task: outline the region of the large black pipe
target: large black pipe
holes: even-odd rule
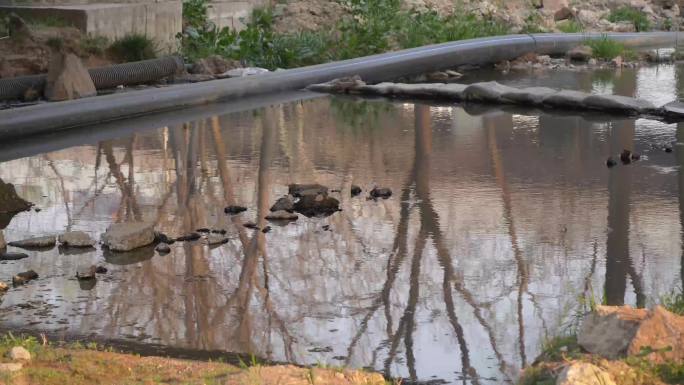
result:
[[[603,34],[538,34],[534,35],[514,35],[459,41],[382,54],[243,78],[237,78],[143,90],[134,92],[38,105],[12,110],[0,111],[0,137],[9,138],[38,134],[162,111],[182,108],[235,98],[300,89],[312,84],[327,81],[344,76],[359,75],[367,81],[375,82],[467,64],[480,64],[496,62],[517,57],[528,52],[536,52],[542,54],[562,54],[588,39],[602,38]],[[677,46],[678,32],[653,32],[649,33],[608,33],[608,38],[619,41],[629,47],[636,48]]]

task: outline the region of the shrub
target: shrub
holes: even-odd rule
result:
[[[108,38],[103,36],[89,36],[80,40],[80,47],[83,52],[88,54],[95,55],[103,55],[110,43]]]
[[[607,35],[603,35],[600,39],[594,39],[586,41],[586,45],[592,48],[593,56],[598,59],[609,60],[621,55],[625,52],[625,48],[623,44],[614,40],[610,39]]]
[[[151,39],[144,35],[138,34],[131,34],[115,41],[107,50],[109,55],[115,59],[126,62],[145,60],[157,57],[157,52],[156,44]]]
[[[611,11],[607,19],[612,22],[621,22],[625,21],[630,22],[634,25],[636,32],[642,32],[647,31],[651,29],[650,22],[645,13],[635,9],[628,6],[624,6]]]
[[[578,22],[574,20],[569,20],[567,21],[562,23],[558,23],[557,26],[560,31],[564,33],[578,33],[583,31],[583,29],[582,25]]]

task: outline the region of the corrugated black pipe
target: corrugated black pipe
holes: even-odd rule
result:
[[[132,85],[148,83],[173,75],[184,69],[183,59],[174,55],[161,58],[94,68],[88,70],[97,90],[113,88],[119,85]],[[0,100],[15,100],[22,99],[28,89],[33,89],[41,93],[45,86],[46,74],[42,74],[3,79],[0,79]]]
[[[48,103],[16,109],[0,111],[0,138],[12,138],[52,132],[147,114],[257,95],[263,95],[304,88],[311,84],[324,82],[344,76],[359,75],[370,83],[395,79],[399,77],[454,67],[465,64],[481,64],[513,59],[529,52],[536,52],[540,54],[562,54],[588,39],[599,39],[604,36],[621,42],[631,48],[675,47],[678,41],[679,32],[652,32],[650,33],[563,34],[511,35],[451,42],[330,63],[241,78],[236,78],[158,88],[54,103]]]

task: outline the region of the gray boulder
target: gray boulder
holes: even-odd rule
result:
[[[540,105],[546,97],[547,97],[559,91],[546,87],[527,87],[529,88],[514,89],[501,95],[503,100],[514,104],[525,105]]]
[[[503,95],[515,90],[514,88],[506,86],[494,81],[489,82],[483,82],[470,85],[463,91],[464,100],[476,102],[498,103],[505,102]]]
[[[656,107],[651,102],[641,99],[640,99],[617,95],[592,95],[586,98],[585,98],[583,102],[588,108],[605,111],[616,111],[630,113],[646,113],[655,111]]]
[[[648,316],[648,311],[644,309],[634,309],[627,307],[598,306],[596,310],[586,316],[583,321],[581,328],[578,334],[578,342],[580,346],[590,353],[597,354],[609,359],[616,359],[625,356],[629,349],[630,344],[641,324]]]
[[[147,222],[133,222],[129,223],[118,223],[110,225],[102,236],[102,240],[103,244],[113,251],[130,251],[153,243],[155,239],[154,224]]]
[[[11,246],[23,248],[45,248],[54,246],[56,243],[56,236],[44,236],[42,237],[38,237],[30,238],[18,241],[9,242],[8,244]]]
[[[53,52],[50,59],[45,89],[45,95],[48,100],[53,101],[60,101],[95,96],[97,92],[89,73],[83,65],[80,59],[76,55],[69,53]]]
[[[584,101],[589,95],[585,93],[577,91],[567,90],[563,90],[552,94],[548,96],[543,99],[543,104],[553,107],[562,108],[586,108]]]
[[[169,245],[165,243],[160,243],[155,247],[155,251],[156,251],[160,254],[167,254],[171,252],[171,249]]]
[[[294,210],[299,213],[308,217],[321,216],[328,216],[340,210],[339,205],[340,201],[335,198],[320,194],[318,195],[306,195],[300,198],[294,205]]]
[[[28,255],[24,253],[8,252],[3,252],[5,253],[0,253],[0,260],[18,260],[26,258],[28,258]]]
[[[294,209],[294,199],[292,195],[286,195],[286,196],[279,198],[270,209],[271,212],[280,211],[287,211],[292,212]]]
[[[70,231],[59,235],[58,239],[60,243],[64,246],[71,247],[91,247],[95,245],[95,240],[86,233],[81,231]]]

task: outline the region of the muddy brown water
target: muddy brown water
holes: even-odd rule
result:
[[[571,331],[591,298],[608,304],[653,305],[665,294],[682,286],[682,224],[684,216],[684,146],[684,126],[641,119],[592,117],[542,112],[518,113],[491,108],[432,105],[426,102],[366,100],[326,96],[140,131],[119,138],[1,162],[0,177],[42,210],[18,213],[4,231],[8,240],[82,229],[97,238],[111,222],[155,220],[157,228],[174,237],[204,227],[227,230],[231,242],[211,248],[198,243],[175,243],[169,255],[159,256],[150,247],[128,254],[65,250],[27,251],[29,259],[0,262],[0,279],[10,282],[12,274],[32,268],[41,278],[4,294],[0,307],[0,328],[48,332],[54,336],[89,336],[93,338],[182,350],[184,356],[206,357],[205,352],[250,353],[272,361],[371,368],[411,382],[493,384],[515,381],[521,367],[533,361],[546,338]],[[635,70],[582,72],[473,73],[469,79],[495,79],[513,85],[542,85],[642,97],[661,105],[680,96],[684,66],[664,65]],[[266,226],[263,216],[291,182],[317,182],[338,190],[343,210],[326,218],[303,218],[289,225],[277,225],[267,234],[242,227],[248,220]],[[82,285],[74,277],[78,265],[93,262],[110,269],[92,285]],[[604,160],[626,148],[642,153],[642,161],[608,170]],[[395,194],[388,200],[365,200],[365,196],[373,185],[390,187]],[[247,213],[227,217],[222,210],[231,203],[248,206]],[[361,197],[352,198],[348,190],[353,183],[365,189]],[[668,144],[674,147],[673,154],[662,151]]]

